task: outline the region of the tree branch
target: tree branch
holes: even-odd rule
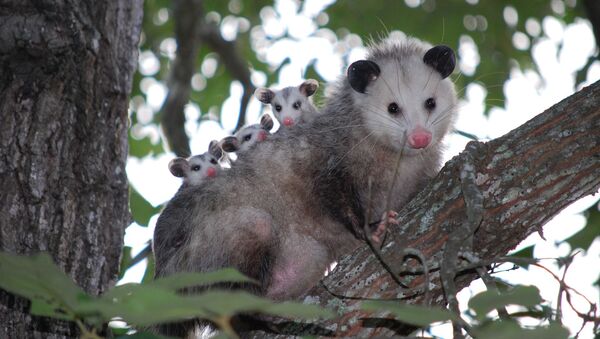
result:
[[[381,252],[385,259],[399,270],[402,266],[404,249],[411,247],[422,252],[430,264],[443,262],[449,237],[476,220],[466,207],[460,175],[467,159],[471,158],[476,187],[483,194],[483,207],[481,221],[473,234],[471,255],[484,261],[502,256],[515,247],[530,234],[541,229],[544,224],[568,205],[580,198],[597,192],[600,185],[600,81],[562,101],[508,134],[487,143],[470,142],[466,150],[448,162],[435,179],[398,214],[399,226],[391,226],[391,241],[384,245]],[[404,289],[396,284],[365,244],[355,252],[340,259],[335,270],[322,281],[323,286],[317,286],[303,299],[308,303],[315,303],[334,310],[340,317],[310,325],[287,322],[275,326],[285,333],[300,333],[308,329],[324,331],[329,335],[362,337],[407,334],[415,328],[392,320],[388,314],[360,310],[360,298],[404,299],[411,304],[423,303],[424,293],[414,293],[414,287],[424,283],[424,275],[414,275],[407,282],[410,289]],[[446,305],[438,270],[429,274],[433,304]],[[456,286],[461,290],[477,277],[476,273],[457,277]],[[265,333],[255,331],[254,336],[264,337]]]
[[[237,124],[234,132],[238,131],[245,123],[246,109],[255,89],[251,81],[251,74],[246,61],[240,55],[237,50],[235,41],[228,41],[223,38],[216,24],[205,22],[201,30],[201,34],[202,38],[214,51],[218,53],[223,63],[230,74],[242,84],[243,90]]]
[[[188,137],[184,129],[185,121],[184,108],[189,100],[191,89],[191,78],[194,73],[200,42],[200,29],[202,25],[204,15],[201,0],[175,0],[173,4],[175,23],[175,35],[177,42],[177,52],[171,68],[167,82],[169,92],[161,110],[161,120],[163,131],[172,151],[178,156],[187,157],[191,154]]]
[[[600,2],[596,0],[583,0],[583,5],[590,21],[592,25],[596,43],[597,48],[600,48]]]
[[[176,56],[171,69],[167,83],[169,92],[161,110],[162,114],[161,120],[164,133],[170,147],[177,156],[188,157],[191,153],[188,137],[184,128],[185,121],[184,108],[189,100],[191,89],[190,82],[195,70],[196,61],[201,42],[205,42],[218,54],[229,73],[242,84],[243,90],[238,119],[235,130],[239,130],[244,124],[248,105],[255,89],[251,81],[251,75],[246,62],[239,54],[234,41],[228,41],[223,38],[217,24],[206,21],[204,17],[203,4],[202,0],[178,0],[173,3],[175,22],[175,35],[178,46]]]

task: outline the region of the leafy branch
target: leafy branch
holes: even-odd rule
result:
[[[119,318],[132,326],[142,328],[158,324],[199,318],[210,321],[231,336],[235,337],[231,323],[233,317],[238,314],[255,313],[281,317],[290,317],[308,319],[332,316],[330,312],[314,305],[307,305],[290,302],[277,303],[242,291],[228,291],[216,289],[207,290],[206,287],[222,283],[257,283],[233,269],[226,269],[209,273],[181,273],[142,284],[126,284],[115,287],[99,297],[89,295],[71,281],[52,261],[49,255],[44,253],[28,257],[9,254],[0,252],[0,288],[31,300],[30,314],[55,318],[76,322],[83,338],[101,338],[98,334],[109,321]],[[182,290],[190,291],[200,287],[203,292],[181,294]]]

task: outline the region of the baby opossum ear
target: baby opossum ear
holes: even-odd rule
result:
[[[314,94],[318,88],[319,86],[318,81],[317,81],[313,79],[308,79],[299,86],[299,90],[304,96],[308,97]]]
[[[449,47],[444,45],[439,45],[434,47],[427,51],[423,59],[424,62],[432,67],[440,73],[443,79],[449,76],[453,71],[455,67],[456,61],[455,54],[453,50]]]
[[[209,145],[209,149],[208,150],[209,154],[213,155],[215,158],[219,159],[222,157],[223,153],[218,141],[214,140],[212,140]]]
[[[222,139],[220,143],[221,143],[221,148],[226,152],[234,152],[238,150],[240,146],[238,139],[234,136],[230,136]]]
[[[266,104],[270,104],[274,97],[275,97],[275,93],[274,92],[267,88],[257,88],[254,93],[254,96],[260,101]]]
[[[261,126],[264,130],[269,131],[273,128],[274,123],[270,115],[266,114],[265,114],[261,117],[260,124]]]
[[[189,170],[189,164],[187,160],[184,158],[178,157],[170,161],[169,166],[169,172],[176,177],[185,177],[186,172],[190,171]]]
[[[351,64],[348,69],[347,74],[348,80],[352,88],[356,91],[360,93],[364,93],[367,86],[370,82],[376,80],[380,73],[380,68],[375,62],[367,60],[360,60]]]

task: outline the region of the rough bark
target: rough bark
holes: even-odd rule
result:
[[[471,142],[464,151],[446,164],[437,177],[399,213],[399,226],[391,226],[382,253],[386,261],[399,271],[402,264],[406,262],[406,249],[418,250],[426,259],[431,270],[430,293],[433,304],[446,305],[441,286],[439,266],[449,252],[457,253],[456,248],[449,248],[448,244],[468,226],[463,187],[460,177],[468,168],[467,163],[471,162],[476,185],[483,200],[482,219],[470,237],[462,240],[460,251],[465,251],[465,244],[473,244],[467,251],[484,260],[503,256],[533,232],[541,230],[543,225],[569,204],[584,196],[596,193],[600,186],[600,81],[555,105],[520,127],[499,138],[486,143]],[[399,286],[383,268],[366,245],[351,254],[340,259],[337,268],[303,300],[332,309],[343,316],[309,326],[287,322],[280,323],[279,329],[287,333],[309,332],[335,336],[366,337],[409,334],[413,328],[391,320],[385,313],[373,313],[360,310],[360,298],[390,299],[401,298],[407,303],[423,304],[424,293],[409,292]],[[424,275],[407,275],[406,284],[410,287],[424,286]],[[478,276],[466,273],[455,280],[459,290]],[[420,268],[414,260],[409,260],[414,268]],[[257,332],[254,337],[264,337],[265,333]]]
[[[0,3],[0,188],[0,250],[21,254],[48,251],[60,267],[87,292],[96,295],[102,293],[116,281],[125,227],[130,219],[128,209],[128,185],[125,169],[127,155],[128,99],[137,58],[137,47],[141,25],[142,0],[98,2],[19,0]],[[72,324],[28,315],[29,302],[0,290],[0,338],[58,338],[74,337],[79,334]]]

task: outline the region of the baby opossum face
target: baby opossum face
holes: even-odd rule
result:
[[[393,52],[384,58],[371,60],[361,60],[351,65],[348,71],[348,78],[354,91],[353,95],[355,104],[361,109],[363,121],[369,132],[381,142],[399,151],[403,149],[404,155],[414,155],[438,143],[448,131],[454,120],[457,101],[453,84],[447,77],[454,68],[455,61],[453,50],[444,46],[437,46],[422,53],[408,53],[400,54],[395,58]]]
[[[209,152],[202,154],[193,156],[188,159],[179,157],[172,160],[169,164],[169,170],[174,176],[184,178],[184,184],[191,185],[197,185],[203,182],[207,178],[215,177],[221,169],[218,163],[218,159],[221,155],[220,147],[218,151],[212,141]]]
[[[224,138],[221,142],[221,146],[225,152],[245,152],[257,143],[265,140],[270,133],[269,132],[273,127],[273,122],[271,117],[265,114],[261,119],[260,124],[251,125],[243,128],[233,136]]]
[[[265,104],[271,104],[273,113],[278,121],[285,127],[290,127],[304,121],[303,116],[306,112],[312,112],[312,104],[308,98],[314,94],[318,88],[318,82],[313,79],[308,79],[297,87],[286,87],[279,91],[274,91],[267,88],[258,88],[255,92],[255,97]]]

